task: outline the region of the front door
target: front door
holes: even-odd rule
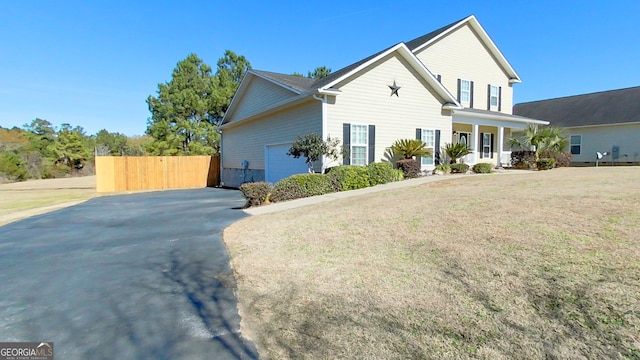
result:
[[[469,132],[458,132],[457,137],[457,143],[467,145],[469,148],[471,145],[471,133]],[[467,164],[471,163],[472,158],[472,154],[469,154],[460,159],[462,163],[467,163]]]

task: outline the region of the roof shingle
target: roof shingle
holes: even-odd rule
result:
[[[623,123],[640,122],[640,86],[573,96],[516,104],[512,111],[516,115],[549,121],[552,126],[567,127],[614,124]]]

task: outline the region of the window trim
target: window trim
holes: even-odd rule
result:
[[[470,80],[464,79],[460,79],[460,103],[463,105],[469,106],[471,105],[472,81]],[[468,90],[464,90],[463,83],[464,83],[467,82],[468,84]],[[468,97],[467,101],[463,100],[463,96],[465,93],[469,96]]]
[[[498,110],[500,106],[500,87],[496,85],[491,85],[490,83],[489,88],[489,99],[490,109],[491,111]],[[491,93],[495,88],[495,96]],[[495,97],[495,105],[491,102]]]
[[[432,133],[432,139],[433,143],[429,146],[429,143],[427,147],[428,148],[432,150],[432,156],[430,157],[422,156],[420,160],[420,163],[421,167],[424,166],[434,166],[435,164],[435,151],[436,133],[436,129],[434,128],[421,128],[421,140],[425,143],[426,143],[425,138],[425,132],[427,131],[431,131]],[[432,163],[425,163],[425,160],[427,160],[430,159]]]
[[[367,166],[369,159],[369,124],[357,123],[350,123],[350,142],[349,147],[350,164],[352,165]],[[365,128],[365,140],[364,144],[354,142],[353,129],[354,126],[361,126]],[[353,149],[355,147],[364,147],[365,151],[364,164],[354,164]]]
[[[573,155],[581,155],[582,143],[582,134],[570,134],[569,139],[570,153]],[[574,144],[572,140],[575,136],[576,137],[579,139],[579,143],[578,144]],[[578,147],[578,152],[574,154],[573,147],[576,146]]]

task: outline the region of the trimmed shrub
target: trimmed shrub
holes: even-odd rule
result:
[[[492,173],[493,171],[492,169],[493,165],[489,163],[477,163],[479,164],[475,164],[472,169],[474,173]]]
[[[536,165],[538,170],[547,170],[552,169],[555,167],[556,163],[555,159],[551,158],[542,158],[537,161]]]
[[[468,164],[460,163],[455,163],[450,165],[450,169],[451,173],[465,173],[469,170],[469,166]]]
[[[273,189],[269,198],[271,202],[278,202],[302,198],[306,197],[306,192],[305,188],[301,184],[291,177],[280,180],[275,183]]]
[[[303,174],[295,175],[291,176],[292,179],[300,184],[304,189],[307,197],[312,196],[327,194],[335,191],[332,186],[330,180],[328,176],[323,174],[309,173],[311,174]]]
[[[419,177],[421,172],[420,165],[417,160],[413,159],[402,159],[397,161],[396,165],[398,169],[401,169],[405,178],[414,178]]]
[[[521,169],[531,169],[535,168],[535,151],[511,151],[511,164],[514,168]]]
[[[552,152],[554,153],[547,152],[543,152],[540,154],[540,158],[550,158],[555,160],[555,167],[568,167],[570,164],[572,160],[572,156],[570,152],[568,151],[565,151],[561,152]]]
[[[328,174],[329,180],[336,191],[344,191],[370,187],[370,182],[368,168],[363,166],[349,165],[343,165],[330,168]]]
[[[370,163],[367,167],[369,178],[370,186],[374,186],[378,184],[383,184],[388,183],[394,181],[394,172],[393,165],[388,162],[373,162],[375,163]]]
[[[254,183],[248,183],[242,184],[239,188],[246,200],[245,208],[262,205],[267,199],[272,189],[270,184],[266,182],[256,182]]]

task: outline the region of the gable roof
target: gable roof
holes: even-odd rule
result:
[[[570,127],[617,124],[640,122],[640,86],[628,88],[593,93],[531,102],[516,104],[513,109],[514,114],[522,116],[535,118],[550,121],[552,126]]]
[[[245,81],[248,75],[260,77],[299,94],[282,103],[275,104],[272,108],[266,109],[259,114],[262,114],[282,107],[288,103],[297,103],[304,97],[308,97],[323,93],[335,95],[339,94],[339,90],[333,89],[332,87],[354,75],[358,72],[393,52],[397,51],[410,64],[444,101],[444,106],[448,109],[459,109],[463,108],[453,95],[442,85],[416,56],[415,53],[468,23],[476,32],[489,50],[510,77],[510,82],[521,82],[520,78],[476,19],[473,14],[460,20],[405,43],[403,42],[394,45],[336,71],[321,79],[311,79],[303,77],[250,69],[243,79],[229,107],[227,114],[231,114],[234,110],[236,97],[241,96],[249,81]],[[228,122],[226,114],[222,123],[224,124]]]
[[[286,88],[292,89],[299,93],[306,91],[310,89],[310,85],[314,83],[317,80],[295,75],[289,75],[252,69],[249,71],[265,79],[275,83]]]
[[[467,17],[427,34],[414,39],[406,43],[409,49],[414,53],[416,53],[440,39],[455,31],[463,26],[468,24],[476,33],[487,48],[510,78],[510,82],[515,83],[520,83],[521,79],[510,64],[478,21],[474,15],[471,15]]]
[[[441,34],[445,32],[468,19],[469,17],[464,18],[450,24],[414,39],[406,42],[407,47],[413,52],[420,49],[428,44],[433,39],[437,37]]]
[[[350,78],[363,69],[368,67],[383,58],[394,52],[396,52],[407,61],[412,68],[419,74],[444,101],[444,105],[452,106],[455,108],[463,108],[456,99],[434,76],[424,65],[407,47],[404,43],[399,43],[378,53],[346,67],[340,70],[333,76],[328,76],[313,84],[314,87],[318,86],[317,92],[330,90],[335,85]]]

